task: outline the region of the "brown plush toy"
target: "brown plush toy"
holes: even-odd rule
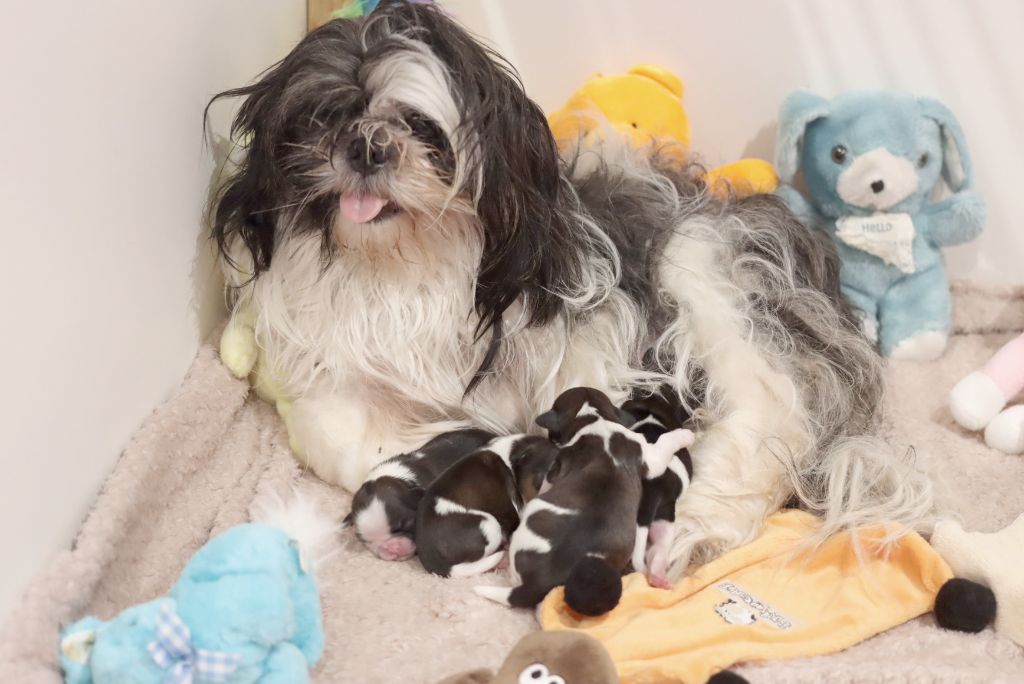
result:
[[[620,680],[609,654],[599,641],[583,633],[571,631],[543,631],[532,633],[520,640],[510,653],[501,668],[496,672],[484,669],[465,672],[442,680],[439,684],[519,684],[524,681],[533,684],[620,684]]]

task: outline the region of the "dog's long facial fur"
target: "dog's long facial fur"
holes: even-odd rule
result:
[[[630,148],[609,138],[559,159],[544,118],[506,65],[436,8],[391,0],[362,20],[336,20],[315,31],[253,85],[223,94],[245,97],[233,129],[246,154],[215,204],[214,231],[242,305],[256,311],[255,334],[275,377],[296,400],[290,421],[311,467],[323,478],[355,490],[374,463],[442,431],[469,424],[504,432],[521,431],[566,388],[583,385],[599,388],[618,404],[635,388],[670,383],[682,400],[706,409],[707,426],[693,456],[702,466],[680,507],[675,559],[680,570],[695,552],[706,558],[752,539],[764,518],[793,493],[826,518],[825,533],[851,524],[921,520],[931,509],[930,485],[881,445],[848,438],[873,429],[882,390],[881,364],[838,298],[838,259],[826,239],[807,230],[772,196],[722,202],[708,194],[698,169],[663,163],[656,151]]]
[[[563,198],[566,182],[543,113],[525,94],[513,70],[434,7],[388,1],[364,20],[335,20],[312,32],[282,61],[253,85],[218,95],[246,97],[232,128],[234,138],[247,142],[245,161],[224,189],[215,211],[214,234],[223,253],[232,260],[231,239],[238,235],[251,255],[246,265],[256,277],[269,268],[282,233],[314,231],[322,236],[325,260],[346,249],[363,252],[362,257],[429,261],[451,241],[480,243],[474,297],[479,329],[500,336],[500,316],[520,298],[530,324],[546,323],[560,311],[560,296],[587,289],[588,269],[574,244],[573,219]],[[345,198],[376,196],[388,202],[371,221],[354,222],[338,210]]]

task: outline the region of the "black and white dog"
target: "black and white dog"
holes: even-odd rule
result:
[[[416,524],[419,505],[427,489],[445,471],[465,457],[495,439],[494,434],[478,429],[467,429],[442,433],[411,453],[393,456],[372,469],[353,497],[350,512],[344,520],[345,525],[352,525],[356,535],[375,555],[384,560],[402,561],[410,558],[416,551]]]
[[[559,449],[539,496],[526,505],[509,545],[511,587],[477,587],[478,594],[513,607],[533,607],[555,586],[566,584],[566,603],[583,614],[602,614],[613,607],[621,591],[621,575],[634,553],[643,479],[656,479],[666,470],[676,451],[693,443],[693,433],[682,429],[666,432],[652,445],[622,422],[625,416],[603,393],[592,388],[575,387],[558,396],[552,409],[538,417],[536,422],[555,436]],[[588,574],[606,575],[619,584],[610,591],[591,588]]]
[[[675,506],[693,478],[693,465],[689,449],[684,447],[675,454],[664,473],[653,477],[645,477],[642,483],[642,492],[637,521],[637,537],[632,560],[633,570],[644,573],[652,587],[671,588],[667,573],[669,556],[674,534]],[[665,433],[682,428],[689,415],[671,393],[663,389],[651,395],[627,401],[621,408],[631,418],[630,429],[641,434],[648,443],[656,443]]]
[[[366,18],[335,20],[312,32],[254,83],[217,97],[244,97],[232,129],[243,154],[212,205],[214,230],[239,315],[250,316],[262,357],[294,404],[288,422],[301,457],[320,477],[354,491],[377,461],[454,427],[476,426],[500,433],[520,432],[565,389],[583,384],[601,388],[618,404],[634,390],[670,382],[681,398],[707,409],[707,428],[694,456],[701,468],[681,506],[673,557],[681,570],[696,550],[704,559],[752,539],[765,517],[796,492],[807,506],[826,514],[825,531],[860,522],[917,520],[931,508],[928,481],[904,470],[884,448],[849,439],[873,429],[882,389],[881,362],[839,299],[837,258],[825,238],[801,226],[774,196],[721,201],[706,192],[701,173],[651,149],[633,149],[611,137],[560,156],[541,109],[528,98],[513,70],[436,6],[386,0]]]
[[[416,545],[421,563],[428,572],[448,577],[466,577],[486,572],[498,566],[505,554],[503,545],[518,525],[521,506],[535,497],[540,488],[536,481],[544,479],[558,451],[556,446],[543,437],[520,434],[498,437],[449,468],[428,486],[419,506],[416,527]]]

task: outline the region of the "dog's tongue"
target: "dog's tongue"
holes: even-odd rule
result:
[[[387,203],[386,199],[371,194],[357,193],[343,193],[340,198],[340,212],[347,219],[355,223],[365,223],[375,219]]]

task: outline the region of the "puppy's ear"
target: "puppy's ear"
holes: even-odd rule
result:
[[[630,427],[637,422],[637,417],[631,412],[621,407],[618,411],[618,419],[621,424],[627,427]]]
[[[342,520],[342,529],[347,528],[353,524],[353,512],[349,512]]]
[[[549,431],[556,431],[560,428],[561,424],[560,416],[556,410],[552,409],[536,417],[535,422],[537,425]]]
[[[942,173],[947,184],[954,193],[970,187],[973,183],[973,172],[964,134],[956,117],[944,104],[929,98],[919,98],[917,101],[923,115],[933,120],[939,125],[943,150],[943,162]]]
[[[563,458],[557,456],[552,463],[544,477],[544,480],[549,484],[553,484],[562,477],[565,471],[565,466]],[[542,484],[541,493],[547,490]]]
[[[812,122],[829,114],[829,104],[827,100],[806,90],[798,90],[787,97],[782,105],[779,116],[779,129],[776,147],[775,166],[783,183],[792,183],[800,164],[800,149],[807,126]]]

